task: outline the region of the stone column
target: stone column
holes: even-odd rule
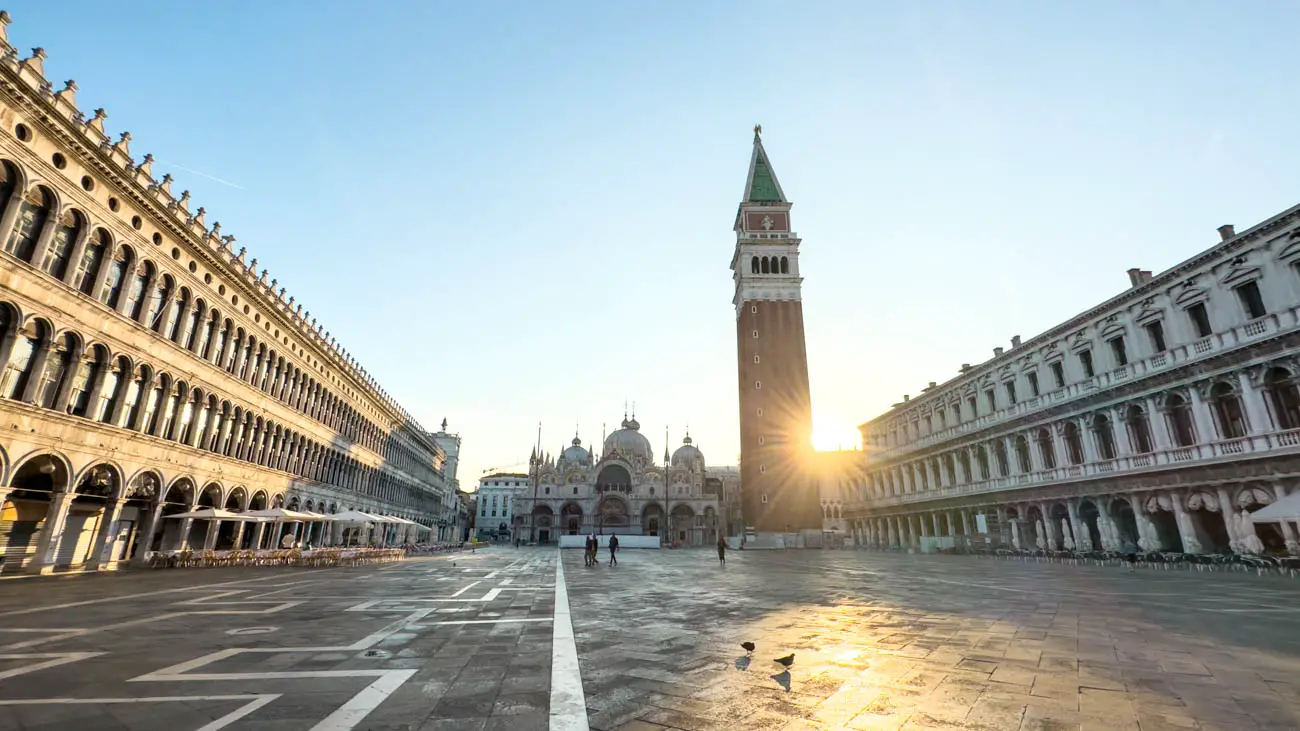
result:
[[[1172,441],[1168,428],[1167,420],[1163,411],[1157,408],[1155,400],[1151,398],[1146,398],[1144,403],[1148,427],[1151,433],[1154,451],[1163,451],[1170,448]]]
[[[1268,414],[1267,408],[1259,391],[1252,383],[1248,375],[1244,370],[1237,373],[1241,393],[1241,397],[1247,421],[1247,435],[1254,435],[1261,434],[1270,430],[1271,424]]]
[[[147,554],[151,549],[154,535],[158,528],[161,518],[161,514],[164,507],[163,496],[160,494],[156,503],[148,513],[143,523],[142,530],[137,533],[137,540],[134,552],[130,560],[131,565],[139,567],[147,565]]]
[[[174,550],[190,550],[189,538],[193,525],[193,518],[186,518],[181,520],[178,532],[178,539]],[[186,512],[197,509],[197,506],[189,506]],[[164,545],[163,549],[168,549]]]
[[[103,554],[111,550],[110,542],[115,542],[119,528],[119,521],[122,509],[126,503],[126,499],[115,499],[109,501],[105,506],[89,557],[84,567],[88,571],[97,571],[101,566],[115,563],[112,558]]]
[[[1081,551],[1089,551],[1093,549],[1090,532],[1080,517],[1078,509],[1079,499],[1067,500],[1068,519],[1076,548]]]
[[[1279,521],[1288,553],[1294,556],[1300,554],[1300,542],[1297,541],[1297,536],[1294,528],[1288,519]],[[1287,492],[1285,487],[1280,483],[1274,483],[1273,487],[1277,501],[1287,497]]]
[[[1022,546],[1019,527],[1020,519],[1010,520],[1011,536],[1011,541],[1012,545],[1016,550],[1020,550]]]
[[[957,483],[962,484],[966,484],[972,482],[971,475],[965,465],[968,464],[971,458],[968,450],[960,450],[958,456],[954,456],[954,470]],[[961,454],[965,454],[967,459],[965,463],[959,458]]]
[[[212,550],[214,549],[221,521],[217,520],[209,520],[203,546],[203,550]]]
[[[972,535],[971,530],[971,526],[969,518],[969,514],[967,510],[963,509],[961,512],[963,531],[964,535],[968,538]]]
[[[42,529],[37,541],[35,554],[24,569],[25,573],[34,574],[47,574],[52,573],[63,533],[66,526],[66,521],[75,493],[59,492],[52,495]]]
[[[232,546],[233,550],[242,550],[242,541],[247,521],[237,521],[236,528],[233,538],[233,542]]]
[[[1031,472],[1037,472],[1045,469],[1045,465],[1042,454],[1042,445],[1037,437],[1037,433],[1033,432],[1026,436],[1026,441],[1030,458],[1030,462]]]
[[[1171,502],[1185,553],[1198,554],[1203,551],[1190,516],[1184,509],[1181,497],[1175,492],[1171,491],[1167,493]]]
[[[1116,456],[1122,458],[1134,454],[1134,449],[1129,431],[1127,422],[1124,417],[1123,408],[1115,408],[1108,414],[1111,424],[1112,434],[1116,452]]]
[[[1052,448],[1056,467],[1065,467],[1071,464],[1065,442],[1063,433],[1053,423],[1052,428]]]
[[[1079,431],[1082,453],[1083,463],[1093,463],[1101,460],[1101,453],[1100,446],[1097,442],[1099,436],[1091,423],[1085,422],[1083,427]]]
[[[255,526],[252,539],[250,543],[250,548],[254,550],[260,549],[263,536],[264,530],[266,524],[262,522],[257,522]]]
[[[896,518],[886,518],[886,528],[888,535],[888,545],[891,547],[900,546],[899,531],[898,523]]]
[[[1015,448],[1015,440],[1014,436],[1006,436],[1002,438],[1004,450],[1007,456],[1007,476],[1013,476],[1022,474]],[[991,464],[996,464],[996,454],[990,449],[990,453]]]
[[[1216,441],[1220,438],[1215,427],[1210,408],[1201,395],[1198,385],[1194,385],[1188,389],[1190,396],[1190,406],[1197,435],[1196,444],[1202,444]]]
[[[1234,511],[1226,488],[1219,485],[1216,489],[1216,495],[1219,505],[1219,513],[1225,525],[1226,531],[1230,539],[1229,547],[1235,553],[1245,553],[1244,548],[1241,543],[1242,537],[1236,525],[1236,515]]]

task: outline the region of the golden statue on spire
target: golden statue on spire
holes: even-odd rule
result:
[[[760,137],[762,130],[761,124],[756,124],[754,127],[754,132],[756,137]]]

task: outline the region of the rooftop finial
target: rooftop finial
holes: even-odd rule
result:
[[[754,129],[755,138],[757,139],[761,137],[762,128],[760,124],[755,124]]]

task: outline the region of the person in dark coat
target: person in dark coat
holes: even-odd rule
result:
[[[720,563],[725,564],[726,559],[725,556],[725,552],[727,549],[727,545],[724,537],[720,535],[718,539],[717,548],[718,556]]]
[[[586,566],[594,566],[598,561],[597,555],[598,551],[598,541],[593,534],[588,536],[586,540],[585,561]]]
[[[617,565],[616,553],[619,545],[616,534],[611,534],[609,542],[610,556],[609,566],[613,566]]]

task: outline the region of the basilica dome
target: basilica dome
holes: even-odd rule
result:
[[[704,457],[701,451],[692,444],[692,440],[688,434],[683,440],[683,444],[673,454],[671,460],[672,467],[683,467],[703,469],[704,463]]]
[[[620,429],[613,432],[606,437],[601,455],[616,455],[626,459],[637,456],[642,457],[649,462],[653,462],[653,452],[649,440],[639,432],[639,423],[634,419],[622,421]]]
[[[579,463],[584,464],[590,462],[590,455],[588,451],[581,446],[581,440],[575,435],[570,447],[567,448],[562,452],[561,459],[574,463]]]

